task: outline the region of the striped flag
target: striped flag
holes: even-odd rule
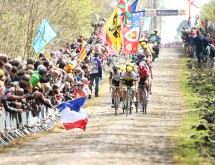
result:
[[[86,111],[83,109],[82,108],[86,99],[86,97],[80,97],[80,98],[67,102],[65,102],[61,104],[56,107],[59,111],[61,116],[61,121],[65,129],[68,130],[76,128],[79,128],[83,130],[84,131],[86,130],[86,126],[88,122],[88,119]]]

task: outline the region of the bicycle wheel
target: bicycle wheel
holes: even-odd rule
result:
[[[143,90],[142,97],[142,102],[143,114],[147,113],[146,112],[145,106],[146,102],[146,96],[144,91]]]
[[[146,114],[147,108],[147,99],[145,102],[145,109],[144,107],[145,111],[145,115]]]
[[[144,93],[144,100],[143,98],[144,102],[144,106],[143,104],[145,114],[146,114],[148,101],[147,102],[147,97],[145,91]]]
[[[130,114],[132,114],[132,108],[130,103],[129,111],[130,109]]]
[[[136,98],[135,104],[136,112],[137,114],[138,112],[138,96],[137,92],[135,96]]]
[[[114,103],[115,111],[115,115],[117,115],[118,108],[119,104],[118,105],[119,101],[119,96],[117,91],[115,94]]]
[[[129,101],[129,95],[127,93],[126,104],[125,108],[126,112],[126,116],[128,116],[129,107],[128,109]]]

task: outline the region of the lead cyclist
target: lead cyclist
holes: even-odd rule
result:
[[[132,90],[131,99],[130,105],[132,106],[132,102],[134,97],[134,94],[137,89],[136,90],[137,84],[136,85],[137,80],[137,76],[132,70],[134,69],[130,66],[127,66],[125,71],[122,72],[120,79],[120,89],[122,92],[122,98],[123,104],[123,108],[125,108],[127,93],[127,89],[126,87],[130,86]]]

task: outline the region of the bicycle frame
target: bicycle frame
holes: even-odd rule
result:
[[[130,115],[131,113],[131,99],[132,91],[130,86],[127,86],[127,90],[126,103],[126,107],[125,108],[126,112],[126,116],[128,116],[128,112],[130,108]]]
[[[143,115],[145,113],[146,115],[146,111],[148,102],[146,97],[147,95],[145,91],[145,88],[149,87],[145,85],[143,85],[138,87],[142,90],[142,92],[140,100],[141,104],[142,102],[143,111]]]
[[[117,113],[119,105],[119,91],[118,93],[119,87],[113,86],[110,88],[113,89],[114,87],[115,91],[114,101],[115,115],[117,115]]]

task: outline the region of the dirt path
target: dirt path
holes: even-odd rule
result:
[[[110,95],[107,89],[107,95],[96,100],[96,105],[90,107],[86,110],[90,113],[89,124],[85,133],[80,130],[64,131],[51,133],[36,140],[28,142],[18,148],[14,148],[9,152],[4,154],[0,154],[0,164],[6,165],[11,164],[22,165],[20,164],[30,165],[51,164],[49,165],[57,164],[74,165],[79,164],[83,165],[90,164],[92,165],[119,164],[125,165],[130,164],[140,165],[147,164],[173,164],[174,162],[172,152],[174,149],[174,144],[175,136],[173,132],[179,125],[181,116],[185,109],[180,90],[178,73],[180,66],[179,52],[173,49],[163,49],[159,58],[154,64],[153,94],[149,105],[148,114],[144,115],[141,113],[134,113],[127,117],[123,114],[119,114],[118,116],[114,116],[114,110],[110,109]]]

